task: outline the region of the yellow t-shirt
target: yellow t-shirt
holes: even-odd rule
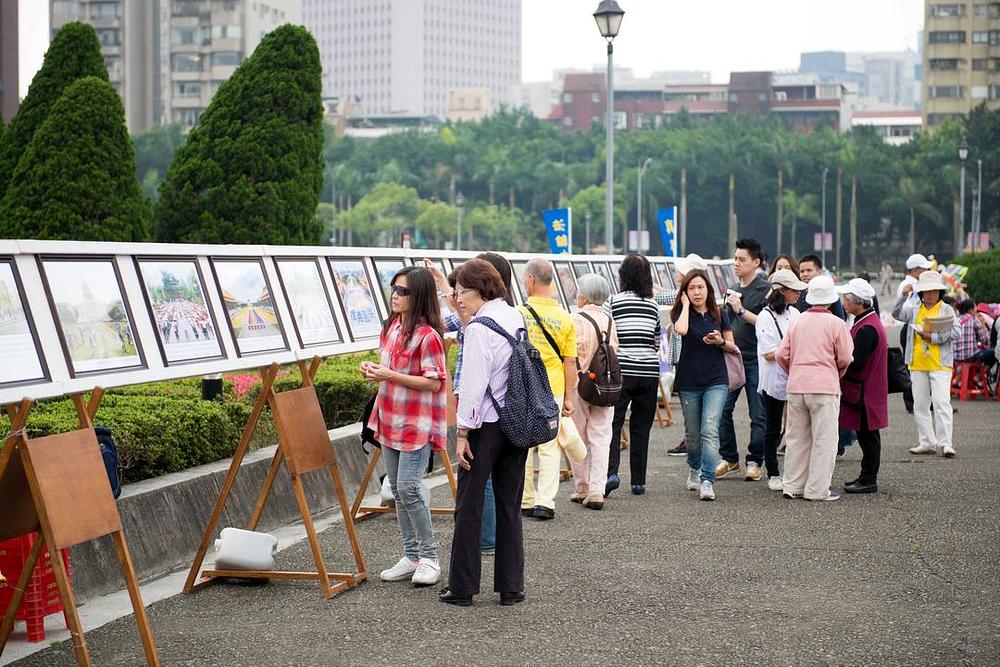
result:
[[[530,342],[539,351],[546,368],[551,388],[554,396],[565,396],[565,380],[563,358],[573,358],[577,357],[575,326],[571,317],[556,300],[551,298],[529,297],[528,302],[541,319],[550,336],[554,339],[559,349],[558,355],[546,338],[535,318],[523,305],[519,307],[524,319]]]
[[[949,370],[941,365],[940,345],[924,340],[914,331],[913,346],[914,346],[910,369],[917,371],[934,371]],[[938,302],[933,308],[927,309],[924,305],[920,306],[915,319],[916,326],[921,327],[924,319],[938,317],[942,302]]]

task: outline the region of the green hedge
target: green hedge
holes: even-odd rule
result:
[[[965,255],[957,259],[956,263],[968,266],[969,270],[965,278],[966,290],[970,297],[979,302],[1000,303],[1000,249],[995,249],[989,252]]]

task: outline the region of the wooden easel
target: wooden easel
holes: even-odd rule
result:
[[[309,365],[304,361],[298,361],[303,386],[298,389],[278,393],[272,388],[279,369],[277,362],[260,370],[263,384],[234,455],[215,507],[210,517],[183,589],[186,594],[222,578],[261,579],[302,579],[319,581],[324,597],[328,599],[341,592],[355,587],[367,578],[367,571],[333,450],[312,381],[322,361],[316,356]],[[248,525],[248,530],[256,530],[274,482],[283,461],[288,471],[316,566],[315,572],[201,569],[217,525],[265,405],[269,406],[278,431],[278,446]],[[326,567],[300,475],[324,468],[328,469],[336,492],[357,568],[353,573],[329,572]]]
[[[673,421],[668,394],[664,387],[662,379],[659,379],[659,385],[660,393],[662,397],[666,415],[664,416],[661,409],[659,397],[657,398],[656,405],[656,417],[658,424],[662,427],[666,427],[672,425]]]
[[[31,399],[23,399],[19,405],[7,405],[6,410],[11,422],[11,431],[0,457],[0,535],[0,541],[36,532],[42,534],[33,544],[0,628],[0,656],[13,629],[16,611],[23,599],[24,591],[43,548],[47,547],[78,665],[92,665],[70,580],[59,552],[63,549],[108,535],[112,537],[132,604],[147,664],[159,666],[159,661],[117,508],[108,481],[92,421],[103,395],[103,389],[96,388],[86,403],[80,393],[71,397],[79,418],[80,430],[30,440],[24,431],[28,415],[34,404]]]
[[[357,522],[381,514],[394,513],[394,508],[381,505],[377,506],[362,506],[363,500],[381,455],[381,448],[375,448],[370,456],[368,466],[362,479],[351,509],[351,514]],[[453,498],[457,498],[457,480],[453,465],[446,449],[440,452],[442,458],[444,469],[447,475]],[[454,515],[454,508],[440,508],[430,507],[430,513],[436,515]]]

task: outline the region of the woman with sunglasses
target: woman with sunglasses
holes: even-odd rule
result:
[[[382,581],[409,581],[418,586],[434,585],[440,579],[440,567],[429,506],[422,493],[422,477],[428,466],[431,452],[445,450],[447,435],[445,380],[447,371],[439,307],[434,280],[430,272],[422,267],[411,266],[401,269],[393,278],[391,284],[391,313],[384,325],[380,339],[381,363],[361,362],[360,371],[366,379],[380,384],[368,426],[382,446],[382,456],[396,505],[396,513],[403,539],[404,556],[393,566],[381,572]]]

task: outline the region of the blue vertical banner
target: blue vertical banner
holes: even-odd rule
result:
[[[656,215],[660,230],[664,251],[664,255],[670,257],[677,257],[677,206],[668,208],[658,209]]]
[[[541,216],[545,223],[551,254],[570,254],[572,246],[572,232],[571,211],[569,207],[542,211]]]

